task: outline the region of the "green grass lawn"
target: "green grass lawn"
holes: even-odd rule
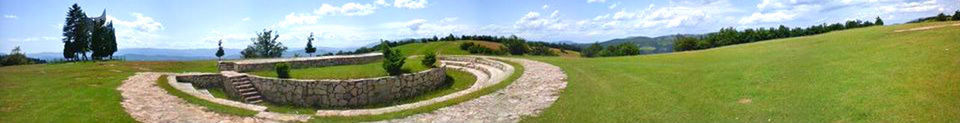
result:
[[[121,83],[136,72],[141,71],[176,72],[192,71],[197,72],[211,72],[216,71],[215,61],[169,62],[125,62],[111,61],[109,62],[87,62],[56,64],[43,64],[0,67],[0,118],[2,122],[20,123],[25,122],[135,122],[123,109],[120,104],[120,93],[116,89]]]
[[[921,31],[893,33],[894,30],[934,25],[941,25],[947,23],[923,23],[847,30],[818,35],[715,48],[710,50],[639,56],[603,58],[578,58],[532,57],[561,67],[569,76],[568,86],[559,99],[540,116],[523,120],[527,122],[792,122],[960,122],[960,27],[954,26]]]
[[[382,66],[382,60],[371,63],[352,65],[346,65],[322,67],[315,68],[293,69],[290,70],[290,74],[291,78],[300,79],[349,79],[366,78],[387,76],[388,74]],[[404,73],[410,73],[423,71],[429,69],[429,68],[421,64],[423,57],[416,57],[412,58],[407,58],[403,66]],[[258,76],[271,77],[277,77],[276,71],[256,71],[250,73]]]
[[[440,55],[472,55],[467,51],[459,49],[460,44],[468,42],[472,42],[485,47],[493,49],[499,49],[502,44],[497,43],[493,42],[472,40],[461,40],[459,41],[445,41],[422,43],[412,43],[399,46],[394,48],[400,49],[402,54],[407,55],[424,55],[430,52],[439,52]],[[567,51],[561,52],[560,50],[555,48],[551,48],[558,56],[567,57],[579,57],[580,53],[575,51]]]

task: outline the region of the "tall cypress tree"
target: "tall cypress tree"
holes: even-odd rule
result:
[[[305,48],[305,52],[309,54],[311,56],[313,56],[313,52],[314,53],[316,52],[316,48],[314,46],[313,48],[312,41],[316,40],[314,38],[313,32],[312,34],[312,31],[307,39],[308,41]]]
[[[107,46],[109,44],[108,39],[107,31],[108,31],[105,25],[105,21],[94,21],[93,30],[91,34],[90,45],[89,44],[91,52],[92,50],[91,58],[95,60],[100,60],[104,58],[109,56]]]
[[[78,4],[74,4],[70,7],[65,19],[65,23],[62,30],[64,38],[62,38],[64,45],[63,55],[66,60],[77,60],[77,53],[81,51],[78,48],[79,43],[80,45],[81,40],[85,40],[85,32],[87,32],[83,29],[84,23],[85,15]]]
[[[218,60],[222,60],[222,56],[225,54],[222,46],[222,39],[218,41],[218,49],[216,53],[215,54],[218,58]]]
[[[105,46],[105,52],[110,59],[113,59],[113,54],[118,50],[117,47],[115,32],[112,22],[108,22],[106,26],[107,31],[106,34],[106,44],[104,44]]]
[[[956,21],[960,21],[960,10],[957,10],[953,15],[952,20]]]

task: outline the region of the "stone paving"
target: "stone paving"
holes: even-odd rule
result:
[[[499,122],[518,122],[523,117],[536,116],[558,99],[560,92],[566,87],[567,81],[567,77],[559,67],[545,63],[531,60],[511,58],[506,59],[512,61],[522,64],[524,67],[523,75],[505,88],[494,93],[452,106],[442,108],[429,113],[418,114],[403,118],[378,122]]]
[[[251,117],[244,117],[220,114],[208,111],[204,107],[191,104],[179,98],[169,94],[164,90],[156,85],[156,80],[165,73],[156,73],[149,72],[145,73],[138,73],[124,81],[121,86],[117,88],[121,93],[122,97],[122,105],[127,113],[140,122],[151,123],[182,123],[186,122],[195,123],[220,123],[222,122],[237,123],[276,122],[274,121]]]

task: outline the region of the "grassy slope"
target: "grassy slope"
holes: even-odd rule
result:
[[[529,122],[762,122],[770,121],[815,122],[960,122],[960,44],[960,27],[954,26],[922,31],[896,33],[892,30],[942,24],[946,23],[925,23],[847,30],[819,35],[724,47],[700,51],[641,56],[587,59],[575,58],[539,57],[533,58],[560,66],[569,76],[569,85],[558,101],[541,116],[525,120]]]
[[[193,62],[92,62],[57,64],[47,64],[0,67],[0,119],[5,122],[135,122],[120,106],[120,94],[116,89],[127,77],[131,76],[137,71],[153,71],[176,72],[188,71],[205,72],[211,72],[216,70],[215,61],[197,61]]]
[[[291,78],[304,79],[350,79],[363,78],[387,76],[388,74],[382,66],[383,61],[379,61],[366,64],[350,65],[334,66],[314,68],[298,69],[291,69],[290,74]],[[429,69],[421,64],[423,57],[416,57],[414,58],[407,58],[403,66],[405,73],[419,72]],[[275,71],[255,71],[257,72],[250,72],[255,75],[269,77],[276,77],[277,75]]]
[[[168,94],[173,95],[186,101],[190,103],[202,106],[209,110],[226,114],[230,115],[243,116],[247,116],[247,117],[256,115],[258,112],[250,110],[239,108],[223,105],[212,102],[195,97],[188,94],[177,89],[170,85],[165,74],[157,79],[156,84],[158,86],[165,90]],[[217,95],[222,94],[221,92]]]
[[[414,43],[403,45],[396,47],[401,50],[404,55],[422,55],[428,53],[428,52],[439,51],[441,55],[469,55],[470,53],[464,50],[459,49],[460,44],[467,42],[473,42],[491,49],[499,49],[502,45],[498,43],[483,41],[464,40],[466,41],[438,42],[418,43]],[[561,53],[557,48],[550,48],[556,53],[560,56],[567,57],[579,57],[580,52],[572,51],[565,51],[568,53]]]

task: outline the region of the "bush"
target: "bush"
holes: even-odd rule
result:
[[[381,47],[383,54],[384,58],[383,67],[389,75],[401,75],[402,73],[402,67],[405,62],[406,57],[401,54],[399,50],[395,49],[391,49],[389,45],[384,41],[385,42],[381,43]]]
[[[506,48],[509,53],[513,55],[522,55],[528,52],[529,48],[527,45],[526,41],[515,36],[513,36],[508,40],[507,40],[502,43]]]
[[[434,63],[435,64],[437,60],[436,59],[436,54],[432,52],[430,52],[426,54],[424,58],[420,63],[427,67],[433,68],[435,67]]]
[[[533,55],[546,56],[557,56],[557,54],[551,51],[550,48],[542,45],[537,45],[535,46],[531,46],[529,53],[529,54]]]
[[[29,58],[27,58],[24,54],[20,52],[20,50],[19,46],[13,49],[9,55],[0,55],[0,66],[5,66],[20,65],[31,64],[34,62]]]
[[[290,68],[290,64],[288,63],[277,63],[276,65],[275,63],[275,68],[278,78],[290,78],[289,70]]]

